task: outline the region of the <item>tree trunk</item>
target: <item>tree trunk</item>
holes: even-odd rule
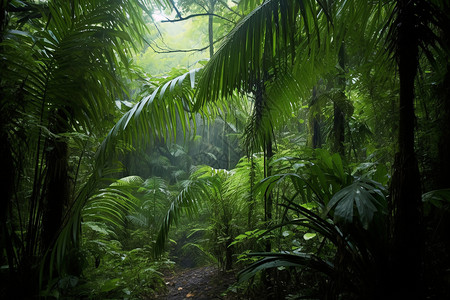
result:
[[[333,135],[334,133],[334,151],[338,153],[342,156],[344,156],[345,126],[345,121],[344,114],[342,110],[337,101],[335,101],[334,104]],[[345,94],[346,85],[345,78],[345,50],[344,43],[342,43],[339,51],[338,58],[338,62],[342,72],[338,76],[338,86],[344,96]]]
[[[1,251],[5,250],[6,254],[6,261],[3,261],[3,254],[0,263],[9,265],[9,271],[13,273],[14,267],[14,256],[12,240],[13,240],[10,236],[9,219],[8,213],[10,210],[10,205],[13,198],[14,188],[15,184],[14,180],[16,175],[15,172],[15,168],[13,162],[13,158],[8,137],[5,128],[0,128],[0,189],[2,193],[0,200],[0,217]]]
[[[57,137],[48,140],[50,150],[49,151],[46,158],[47,164],[47,169],[48,183],[46,187],[46,200],[42,223],[42,234],[43,252],[51,248],[57,237],[62,226],[64,206],[68,204],[69,196],[68,165],[68,148],[67,141],[63,138]],[[54,127],[56,134],[67,132],[67,115],[61,108],[56,114]]]
[[[210,15],[208,19],[208,28],[209,46],[209,51],[210,57],[211,59],[214,54],[214,50],[213,29],[213,16]]]
[[[214,54],[214,41],[213,24],[214,16],[210,15],[208,17],[208,29],[209,47],[209,51],[210,57],[211,59]],[[214,14],[215,8],[216,0],[210,0],[210,5],[208,13],[210,14]]]
[[[309,125],[310,139],[309,143],[313,149],[320,148],[321,148],[322,144],[321,132],[320,125],[320,117],[319,112],[318,112],[311,114],[313,115],[309,117]],[[314,86],[312,92],[311,102],[310,102],[309,107],[310,113],[312,109],[316,104],[318,99],[317,94],[317,86]]]
[[[441,117],[440,125],[441,129],[440,133],[438,153],[439,162],[437,182],[437,189],[449,188],[449,177],[448,173],[450,169],[450,130],[448,130],[448,126],[450,123],[450,63],[447,67],[447,71],[442,85],[443,89],[441,113],[440,119]]]
[[[398,24],[397,58],[400,81],[399,133],[398,138],[399,151],[396,156],[394,167],[395,168],[391,185],[391,192],[394,211],[393,230],[393,242],[392,265],[394,269],[392,273],[395,283],[391,287],[394,292],[389,295],[394,299],[423,299],[422,272],[422,259],[423,244],[421,220],[421,183],[419,170],[414,148],[414,130],[415,124],[414,101],[414,83],[418,65],[418,42],[415,33],[415,26],[414,1],[399,0],[397,4],[399,5]]]
[[[10,211],[12,201],[15,188],[16,168],[14,165],[14,161],[12,147],[9,134],[9,128],[11,120],[11,113],[8,108],[7,100],[3,88],[2,78],[0,76],[0,101],[2,102],[0,105],[0,190],[2,194],[0,197],[0,253],[6,253],[6,258],[3,254],[0,259],[0,263],[3,265],[8,265],[11,278],[14,271],[14,257],[13,240],[10,236],[10,234],[13,230],[10,231],[8,211]],[[3,41],[3,35],[8,23],[6,8],[8,1],[2,1],[0,8],[0,54],[3,52],[4,48],[1,44]],[[5,62],[0,62],[0,70],[4,70],[5,66]]]
[[[250,159],[250,171],[249,175],[250,185],[249,203],[248,210],[248,217],[247,224],[248,230],[253,230],[255,225],[254,218],[254,214],[253,214],[255,207],[255,199],[254,195],[255,179],[255,174],[256,164],[255,164],[253,156],[251,156]]]
[[[266,178],[270,176],[271,176],[271,168],[269,165],[270,160],[273,156],[272,140],[269,135],[267,139],[265,146],[265,156],[264,160],[265,160],[264,166],[265,172],[264,177]],[[264,197],[265,203],[265,220],[267,228],[270,228],[272,224],[273,200],[272,193],[268,193],[266,192]],[[265,252],[269,252],[273,249],[271,247],[271,243],[270,239],[267,239]]]

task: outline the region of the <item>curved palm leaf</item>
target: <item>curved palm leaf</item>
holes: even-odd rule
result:
[[[97,154],[98,161],[104,163],[115,151],[115,145],[120,141],[130,145],[152,141],[160,140],[164,140],[168,141],[176,139],[177,126],[181,124],[185,137],[190,128],[195,125],[195,115],[185,113],[192,110],[193,92],[197,73],[201,69],[196,69],[190,71],[171,80],[158,87],[149,95],[145,96],[126,113],[121,118],[110,131],[102,143]]]
[[[322,273],[327,275],[331,278],[336,278],[338,272],[333,264],[314,255],[303,253],[296,254],[286,253],[266,253],[252,253],[248,256],[264,257],[264,258],[250,265],[238,274],[239,281],[245,281],[256,275],[259,271],[270,268],[281,267],[308,267]]]
[[[108,176],[111,171],[107,167],[115,153],[117,153],[116,145],[122,141],[129,144],[139,143],[146,134],[153,136],[164,137],[164,135],[174,137],[176,130],[177,112],[182,119],[187,129],[190,125],[190,121],[184,112],[185,108],[190,106],[191,86],[187,87],[185,78],[190,77],[189,85],[193,85],[195,73],[199,70],[194,70],[167,82],[162,86],[158,87],[151,95],[145,97],[123,116],[111,130],[97,151],[94,171],[80,191],[75,200],[68,220],[61,232],[56,243],[56,251],[52,252],[52,261],[62,262],[69,244],[78,245],[78,233],[81,227],[81,218],[83,209],[88,199],[101,200],[102,198],[92,198],[96,191],[99,182]],[[114,197],[108,197],[112,194],[105,193],[107,205],[96,207],[106,211],[106,215],[116,222],[122,220],[122,215],[115,213],[111,209],[115,204],[120,207],[124,205],[114,202]],[[186,191],[180,194],[181,202],[185,199],[184,195],[191,193],[191,189],[186,186]],[[172,224],[174,214],[170,214],[167,224]],[[119,197],[118,199],[125,201],[127,197]],[[175,205],[175,212],[179,206]],[[170,122],[166,126],[165,121]]]
[[[89,220],[95,221],[99,219],[103,220],[103,221],[112,223],[117,226],[122,227],[126,216],[130,211],[134,211],[138,207],[140,200],[133,195],[133,192],[140,188],[143,182],[142,178],[138,176],[130,176],[118,180],[109,185],[108,187],[100,189],[97,193],[88,199],[82,210],[82,216],[84,221]]]
[[[209,101],[214,101],[220,98],[226,98],[231,96],[235,89],[243,93],[250,93],[256,91],[254,86],[267,78],[266,72],[272,72],[285,71],[290,57],[292,62],[295,53],[298,36],[296,31],[298,27],[296,22],[301,19],[307,36],[311,36],[310,22],[317,25],[318,15],[315,5],[312,1],[273,0],[265,2],[245,17],[227,37],[222,45],[207,65],[199,83],[196,106],[197,108]]]

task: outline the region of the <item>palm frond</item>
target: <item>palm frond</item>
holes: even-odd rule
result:
[[[208,102],[215,101],[221,98],[229,98],[236,89],[242,93],[250,93],[255,91],[254,85],[259,83],[266,77],[265,72],[277,73],[279,71],[284,72],[290,60],[295,55],[297,30],[297,23],[301,18],[302,28],[309,37],[311,30],[308,24],[312,23],[314,27],[317,22],[319,11],[316,11],[315,3],[310,1],[272,0],[265,2],[245,17],[227,37],[224,42],[206,66],[199,83],[196,106],[198,108]]]
[[[114,146],[119,140],[131,145],[161,140],[171,141],[176,139],[177,126],[181,125],[185,136],[190,128],[195,125],[195,114],[188,115],[186,112],[192,110],[193,87],[195,82],[195,77],[199,69],[195,69],[173,79],[158,87],[149,95],[145,96],[126,113],[121,118],[110,131],[100,147],[97,156],[100,161],[106,161],[108,156],[114,153]]]
[[[303,253],[294,254],[288,253],[262,253],[252,253],[248,255],[251,256],[262,257],[264,258],[250,265],[238,274],[239,281],[246,281],[262,270],[270,268],[282,267],[307,267],[329,276],[332,278],[336,278],[337,272],[333,264],[314,255]]]

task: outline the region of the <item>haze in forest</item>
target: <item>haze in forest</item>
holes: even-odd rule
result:
[[[112,1],[108,0],[2,0],[0,7],[0,272],[0,298],[11,299],[441,299],[450,298],[450,179],[450,88],[450,3],[442,0],[337,1],[269,0],[265,1],[179,0]]]

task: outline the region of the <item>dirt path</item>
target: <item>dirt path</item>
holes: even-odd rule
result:
[[[235,274],[231,273],[219,272],[216,267],[209,266],[207,267],[202,267],[182,270],[176,274],[166,277],[165,280],[168,290],[167,295],[162,295],[156,298],[157,299],[171,300],[180,299],[237,299],[237,297],[234,293],[230,291],[225,294],[224,293],[235,281]]]

